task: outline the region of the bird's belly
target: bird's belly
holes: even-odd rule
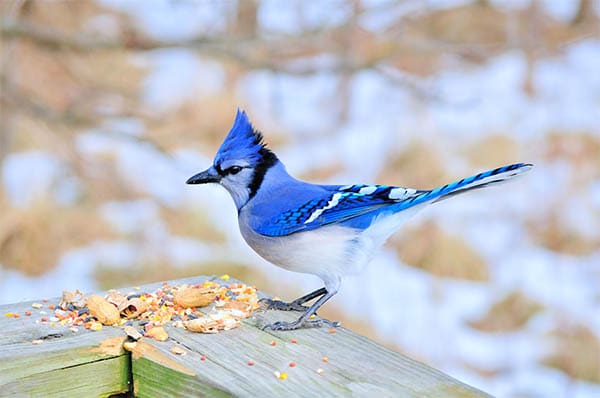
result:
[[[242,230],[242,234],[248,244],[262,257],[274,264],[291,271],[314,274],[321,277],[333,275],[341,276],[359,271],[368,261],[358,248],[359,243],[357,231],[339,226],[330,226],[280,237],[271,237],[258,234],[250,230]]]

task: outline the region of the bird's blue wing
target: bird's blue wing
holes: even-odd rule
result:
[[[470,177],[430,190],[417,190],[406,188],[381,185],[362,185],[336,186],[320,194],[315,198],[291,209],[280,212],[276,217],[268,218],[253,226],[254,230],[262,235],[273,236],[283,236],[297,232],[315,229],[328,224],[341,223],[360,216],[370,213],[367,225],[384,211],[395,213],[423,203],[435,202],[454,195],[503,182],[529,170],[533,165],[522,163],[518,163],[486,171]]]
[[[399,202],[413,196],[421,191],[411,189],[378,185],[352,185],[337,188],[299,206],[281,213],[277,216],[267,220],[254,228],[260,234],[270,236],[282,236],[301,231],[311,230],[328,224],[339,223],[347,220]]]

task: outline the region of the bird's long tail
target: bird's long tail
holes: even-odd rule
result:
[[[402,208],[409,208],[425,202],[437,202],[468,191],[485,187],[502,183],[526,172],[530,170],[533,166],[532,164],[518,163],[486,171],[478,174],[434,189],[429,191],[424,191],[402,202]]]

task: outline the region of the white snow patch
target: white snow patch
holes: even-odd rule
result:
[[[60,205],[72,205],[80,195],[80,185],[67,166],[59,157],[44,151],[31,150],[31,151],[11,153],[5,158],[1,168],[3,188],[11,204],[15,207],[26,207],[36,200],[41,200],[51,197]]]

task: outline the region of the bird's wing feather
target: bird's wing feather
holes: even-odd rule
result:
[[[424,203],[440,201],[445,198],[471,190],[501,183],[527,171],[533,166],[529,164],[518,163],[489,170],[432,190],[418,190],[400,187],[393,187],[381,185],[353,185],[336,187],[301,205],[281,212],[276,217],[268,218],[253,226],[254,230],[262,235],[273,236],[284,236],[297,232],[315,229],[325,225],[344,222],[369,213],[370,220],[377,218],[383,212],[395,213]]]
[[[328,192],[299,206],[285,211],[274,217],[254,226],[255,231],[263,235],[272,236],[282,236],[301,231],[311,230],[325,225],[342,222],[347,220],[379,209],[391,205],[396,204],[421,192],[425,192],[406,188],[377,185],[353,185],[340,187],[335,190]]]

